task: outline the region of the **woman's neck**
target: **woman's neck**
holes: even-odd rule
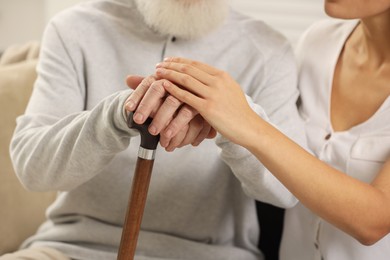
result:
[[[361,60],[367,65],[376,67],[380,67],[386,64],[390,64],[390,11],[373,17],[361,19],[361,21],[359,25],[351,36],[349,44],[351,48],[353,48]]]

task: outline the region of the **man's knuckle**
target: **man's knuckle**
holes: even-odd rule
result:
[[[141,102],[137,108],[137,109],[138,112],[142,112],[147,110],[150,108],[143,102]]]
[[[216,70],[215,76],[219,78],[225,78],[227,73],[226,72],[222,70],[218,70],[217,72]]]
[[[156,93],[159,97],[163,97],[165,94],[165,90],[164,88],[160,83],[156,82],[151,85],[150,90],[151,91],[154,93]]]
[[[183,117],[189,119],[187,118],[192,119],[194,116],[194,111],[190,108],[188,106],[184,106],[181,110],[180,113]]]
[[[150,77],[148,77],[143,80],[142,81],[140,85],[141,88],[145,90],[147,90],[154,82],[155,81],[154,78]]]
[[[138,102],[141,98],[141,94],[139,92],[135,91],[133,91],[129,97],[128,100],[132,100]]]
[[[187,85],[190,84],[191,80],[191,77],[188,75],[182,75],[182,77],[181,82],[182,80],[183,85]]]
[[[200,62],[194,61],[190,61],[189,63],[191,66],[195,66],[196,67],[199,63]]]
[[[178,99],[173,96],[169,95],[166,99],[166,101],[165,101],[168,106],[176,108],[180,106],[181,104],[181,103]]]
[[[190,70],[190,65],[186,64],[184,64],[180,66],[180,71],[184,73],[188,73]]]
[[[172,131],[175,132],[179,129],[179,125],[177,121],[176,120],[172,120],[174,121],[171,121],[170,126],[169,126]]]

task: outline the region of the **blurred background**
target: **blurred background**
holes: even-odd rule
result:
[[[87,0],[0,0],[0,52],[12,44],[21,44],[31,40],[40,40],[45,26],[52,16],[64,9],[78,3]],[[323,11],[323,0],[230,0],[232,6],[246,14],[263,20],[284,34],[294,45],[302,32],[311,24],[315,21],[326,17]]]

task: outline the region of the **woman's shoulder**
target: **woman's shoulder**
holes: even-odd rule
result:
[[[335,45],[334,43],[344,38],[351,33],[356,26],[358,22],[357,20],[345,20],[335,19],[330,18],[316,22],[309,27],[301,36],[297,46],[297,54],[304,50],[307,51],[309,47],[309,49],[327,48],[331,48]]]

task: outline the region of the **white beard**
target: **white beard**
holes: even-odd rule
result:
[[[141,14],[142,14],[147,25],[161,34],[166,35],[172,35],[186,39],[193,39],[201,37],[216,29],[218,27],[224,22],[228,14],[229,9],[227,0],[134,0],[137,7]]]

